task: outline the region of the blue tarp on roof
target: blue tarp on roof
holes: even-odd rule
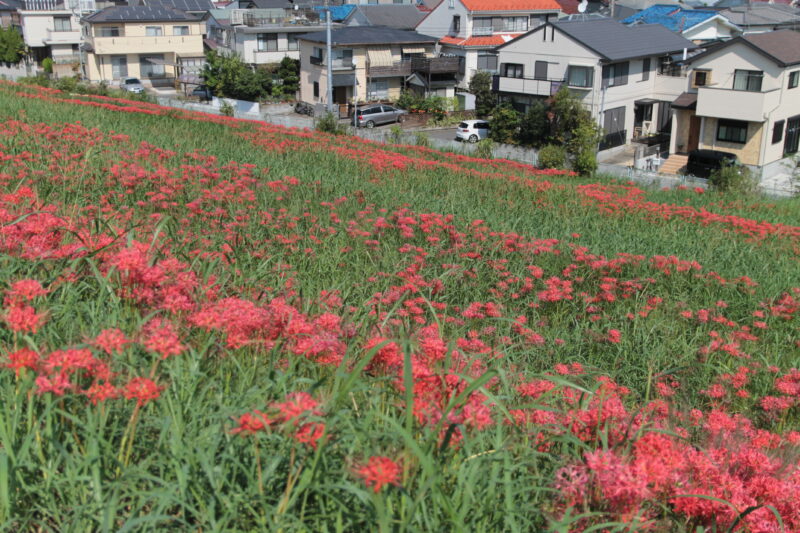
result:
[[[681,32],[705,21],[717,15],[717,11],[703,10],[685,9],[675,5],[654,5],[622,20],[623,24],[629,25],[637,23],[656,24],[661,25],[674,32]]]
[[[335,22],[341,22],[345,20],[355,8],[357,6],[353,4],[347,4],[349,5],[330,6],[332,21]],[[321,20],[324,21],[325,17],[324,10],[327,9],[323,6],[315,6],[314,9],[321,12],[320,15]]]

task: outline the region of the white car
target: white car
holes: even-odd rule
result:
[[[488,138],[490,129],[489,123],[483,120],[467,120],[458,125],[456,133],[456,139],[473,143]]]
[[[144,88],[141,82],[138,78],[134,78],[125,78],[121,80],[120,87],[123,91],[130,92],[135,94],[139,94],[144,92]]]

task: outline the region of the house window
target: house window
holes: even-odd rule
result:
[[[650,73],[651,67],[651,59],[649,58],[644,58],[642,64],[642,76],[641,81],[645,81],[649,80]]]
[[[455,0],[448,0],[448,6],[451,10],[452,9],[455,7]]]
[[[367,88],[367,100],[387,100],[389,96],[389,91],[388,80],[378,80],[370,81]]]
[[[593,67],[570,65],[568,66],[567,79],[568,86],[576,87],[589,88],[593,86]]]
[[[98,36],[103,37],[117,37],[121,36],[120,27],[99,27],[98,30]]]
[[[744,144],[746,142],[747,132],[747,122],[740,121],[726,120],[718,120],[717,136],[717,140],[727,142]]]
[[[528,16],[518,16],[516,17],[503,17],[501,27],[502,31],[513,32],[524,32],[528,30]]]
[[[775,121],[772,136],[772,144],[775,144],[781,142],[783,138],[783,135],[785,120]]]
[[[477,59],[477,69],[484,71],[496,72],[497,70],[498,60],[497,55],[489,53],[483,52],[479,52]]]
[[[451,33],[457,34],[460,32],[461,26],[461,17],[458,15],[454,15],[452,19],[451,29]]]
[[[72,31],[71,22],[71,16],[55,16],[54,19],[54,31],[59,32],[67,32]]]
[[[257,36],[257,50],[260,51],[270,51],[270,52],[278,50],[278,41],[277,34],[272,33],[268,34],[260,33]]]
[[[296,34],[290,34],[292,33],[288,34],[287,33],[288,49],[288,50],[293,51],[299,50],[299,46]]]
[[[792,71],[789,75],[788,89],[797,88],[800,83],[800,70],[796,71]]]
[[[314,98],[319,98],[319,82],[315,81],[314,83],[313,81],[313,94]]]
[[[706,70],[696,70],[693,72],[692,85],[694,87],[703,87],[709,85],[710,71]]]
[[[173,35],[180,36],[188,35],[190,34],[189,27],[190,26],[173,26]]]
[[[626,85],[628,81],[629,62],[622,62],[603,66],[602,74],[603,78],[603,87],[610,87]]]
[[[163,34],[163,28],[160,26],[147,26],[146,29],[146,36],[162,36]]]
[[[310,57],[310,62],[313,64],[320,65],[323,63],[324,55],[323,49],[318,47],[314,47],[312,54]]]
[[[544,61],[535,61],[534,68],[534,78],[538,80],[548,80],[548,62]]]
[[[165,63],[163,54],[159,54],[157,55],[140,55],[139,58],[141,77],[146,78],[157,78],[165,76]]]
[[[473,19],[473,35],[479,36],[482,35],[491,35],[493,32],[492,17],[478,17]]]
[[[353,49],[333,49],[333,68],[352,68],[353,64]]]
[[[743,91],[760,92],[762,84],[763,72],[759,71],[740,70],[736,69],[735,72],[733,89],[736,90]]]
[[[517,78],[522,78],[524,73],[524,69],[522,64],[504,63],[502,66],[502,74],[504,77]]]

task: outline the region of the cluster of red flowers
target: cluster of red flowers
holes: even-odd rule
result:
[[[0,197],[0,251],[23,266],[34,262],[51,275],[5,282],[2,318],[8,330],[1,364],[21,380],[31,374],[39,394],[74,395],[94,405],[125,398],[135,410],[157,400],[169,383],[158,370],[189,354],[230,356],[240,350],[283,364],[290,359],[325,374],[364,358],[365,379],[375,379],[375,389],[401,399],[408,392],[417,427],[453,447],[477,433],[505,423],[526,435],[540,453],[557,453],[556,441],[582,442],[588,451],[556,472],[557,511],[577,506],[604,514],[603,519],[632,521],[641,529],[654,528],[664,506],[694,525],[732,525],[741,512],[759,505],[740,522],[753,531],[776,531],[775,508],[788,530],[800,531],[800,500],[789,497],[799,490],[798,433],[781,429],[800,406],[800,371],[766,366],[754,357],[768,335],[774,348],[797,350],[795,321],[800,313],[800,287],[763,302],[752,301],[755,283],[745,276],[729,280],[684,257],[622,254],[607,258],[567,239],[539,238],[493,228],[484,220],[462,221],[450,214],[374,206],[361,190],[349,197],[319,198],[317,183],[244,164],[224,163],[201,152],[181,154],[74,124],[59,127],[8,120],[0,125],[1,182],[24,184]],[[258,124],[254,135],[245,122],[183,113],[178,118],[227,122],[260,148],[278,153],[313,148],[352,158],[370,169],[366,179],[381,179],[402,169],[458,170],[467,179],[505,180],[543,195],[556,186],[528,165],[434,153],[423,148],[409,155],[371,143]],[[642,401],[621,384],[592,371],[593,354],[618,354],[653,324],[656,315],[679,326],[693,363],[715,359],[721,371],[703,387],[702,403],[685,413],[676,400],[689,387],[681,375],[658,375],[653,378],[654,401]],[[279,433],[310,449],[321,447],[336,428],[327,426],[325,403],[302,391],[240,415],[231,432],[244,435]],[[100,320],[84,338],[67,340],[68,346],[48,346],[43,331],[64,320],[50,300],[78,284],[102,283],[102,293],[144,316],[137,330]],[[677,218],[718,225],[751,237],[797,238],[797,228],[648,203],[632,187],[579,186],[581,197],[609,212],[634,212],[661,219]],[[350,260],[380,265],[351,284],[360,299],[321,287],[305,278],[308,271],[345,267]],[[374,493],[401,482],[401,463],[375,455],[353,470]],[[73,98],[68,103],[141,113],[165,114],[159,106],[97,97]],[[707,285],[738,303],[681,301],[671,289]],[[558,362],[550,374],[533,376],[508,357],[511,353]],[[62,205],[52,195],[44,203],[36,192],[41,185],[86,196],[86,206]],[[56,91],[19,89],[30,97],[66,101]],[[134,373],[128,364],[133,352],[148,364]],[[737,412],[757,412],[762,429]],[[104,168],[93,168],[86,155],[89,149]],[[174,231],[161,231],[167,216],[176,222]],[[489,376],[500,367],[508,380]],[[11,152],[3,143],[11,137],[17,147]],[[511,400],[501,409],[497,397]]]

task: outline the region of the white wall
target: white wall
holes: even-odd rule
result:
[[[235,49],[245,62],[253,64],[263,64],[280,62],[284,57],[288,56],[294,59],[300,59],[300,54],[299,50],[288,50],[288,38],[287,33],[278,33],[278,50],[269,52],[265,51],[258,51],[258,36],[254,33],[241,33],[237,32]]]
[[[33,47],[41,47],[46,46],[44,42],[48,37],[48,30],[54,30],[54,16],[71,16],[71,26],[73,31],[80,31],[81,27],[78,17],[69,11],[22,11],[22,24],[23,34],[26,45]]]
[[[465,39],[470,34],[467,32],[468,22],[468,11],[462,3],[458,0],[453,0],[453,8],[450,7],[450,0],[442,0],[440,4],[425,18],[416,26],[416,31],[424,35],[428,35],[436,37],[442,37],[451,35],[449,31],[452,23],[453,16],[458,15],[461,17],[461,25],[460,32],[453,36]]]

